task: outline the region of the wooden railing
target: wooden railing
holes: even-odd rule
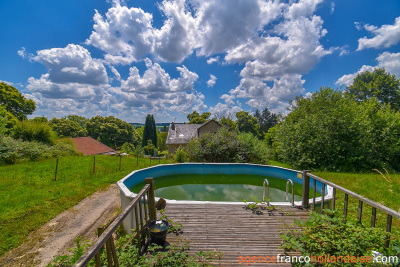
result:
[[[100,251],[106,244],[106,249],[108,266],[119,266],[118,259],[114,244],[113,234],[118,228],[130,213],[136,224],[136,229],[132,229],[135,233],[134,238],[137,242],[141,253],[143,253],[146,247],[148,240],[147,222],[156,219],[156,213],[154,197],[154,193],[153,178],[146,178],[145,181],[146,184],[143,188],[129,204],[115,219],[105,230],[94,243],[75,264],[74,266],[85,266],[90,262],[92,258],[95,258],[95,262],[96,266],[101,266]]]
[[[316,188],[316,181],[322,182],[322,188],[321,213],[325,212],[324,211],[325,205],[325,186],[328,185],[333,188],[332,195],[331,206],[330,208],[335,211],[336,197],[336,191],[338,190],[344,193],[344,208],[343,213],[346,220],[348,214],[349,196],[353,197],[359,201],[357,213],[357,219],[360,223],[362,219],[363,206],[363,202],[372,207],[371,222],[371,227],[375,227],[376,221],[376,213],[377,209],[383,212],[387,215],[386,224],[386,231],[390,233],[392,229],[392,221],[393,217],[400,219],[400,213],[393,210],[376,202],[370,200],[347,189],[328,181],[321,178],[315,175],[310,173],[310,171],[306,170],[303,173],[303,192],[302,207],[308,209],[310,205],[309,204],[309,200],[310,178],[313,178],[314,181],[313,186],[313,202],[312,209],[315,210]],[[388,247],[389,245],[390,239],[386,239],[385,246]]]

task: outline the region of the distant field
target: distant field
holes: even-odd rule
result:
[[[136,165],[136,158],[122,157],[121,171],[119,168],[119,157],[105,156],[96,156],[96,173],[93,173],[93,156],[77,156],[60,158],[57,178],[54,182],[56,161],[55,159],[0,167],[0,247],[0,255],[14,247],[18,246],[30,232],[35,230],[63,211],[73,206],[99,189],[104,189],[122,178],[133,170],[150,166],[150,159],[139,159],[139,166]],[[161,163],[170,163],[171,161],[161,160]],[[158,161],[152,161],[152,165],[158,164]]]

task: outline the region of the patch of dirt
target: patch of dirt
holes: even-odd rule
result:
[[[25,242],[18,247],[6,252],[0,259],[0,266],[45,266],[51,262],[57,255],[69,254],[68,248],[73,247],[75,238],[81,236],[92,241],[96,238],[96,232],[97,228],[108,223],[111,220],[120,212],[120,200],[118,186],[115,184],[108,187],[106,191],[98,191],[83,200],[75,206],[63,212],[37,230],[31,233]]]

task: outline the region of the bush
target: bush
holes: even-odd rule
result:
[[[36,142],[30,142],[26,141],[16,140],[10,137],[5,137],[0,140],[0,164],[13,164],[18,162],[27,161],[31,161],[45,159],[55,157],[70,155],[79,155],[80,153],[76,151],[75,145],[73,144],[72,140],[62,140],[57,142],[55,146],[50,146]]]
[[[120,151],[125,153],[132,154],[135,150],[135,146],[133,144],[129,143],[127,143],[127,142],[123,144],[120,150]]]
[[[36,141],[45,144],[51,145],[55,144],[56,136],[51,127],[46,123],[40,123],[33,121],[29,120],[25,120],[17,123],[13,130],[13,137],[16,139],[20,139],[24,141]]]

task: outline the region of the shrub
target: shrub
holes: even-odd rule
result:
[[[263,143],[260,140],[250,133],[242,133],[238,136],[239,146],[239,160],[243,162],[252,163],[261,163],[259,164],[267,163],[267,150]]]
[[[187,152],[184,148],[180,146],[177,150],[175,154],[174,159],[176,162],[181,163],[188,161],[188,157]]]
[[[44,144],[53,145],[56,139],[56,136],[51,127],[46,123],[38,123],[34,121],[29,120],[25,120],[17,123],[13,130],[13,137],[16,139],[20,139],[24,141],[36,141]]]
[[[76,151],[75,146],[71,140],[62,140],[57,142],[55,146],[50,146],[36,142],[30,142],[26,141],[16,140],[10,137],[5,137],[0,139],[0,164],[12,164],[23,161],[31,161],[45,159],[55,157],[70,155],[79,155],[80,153]]]

